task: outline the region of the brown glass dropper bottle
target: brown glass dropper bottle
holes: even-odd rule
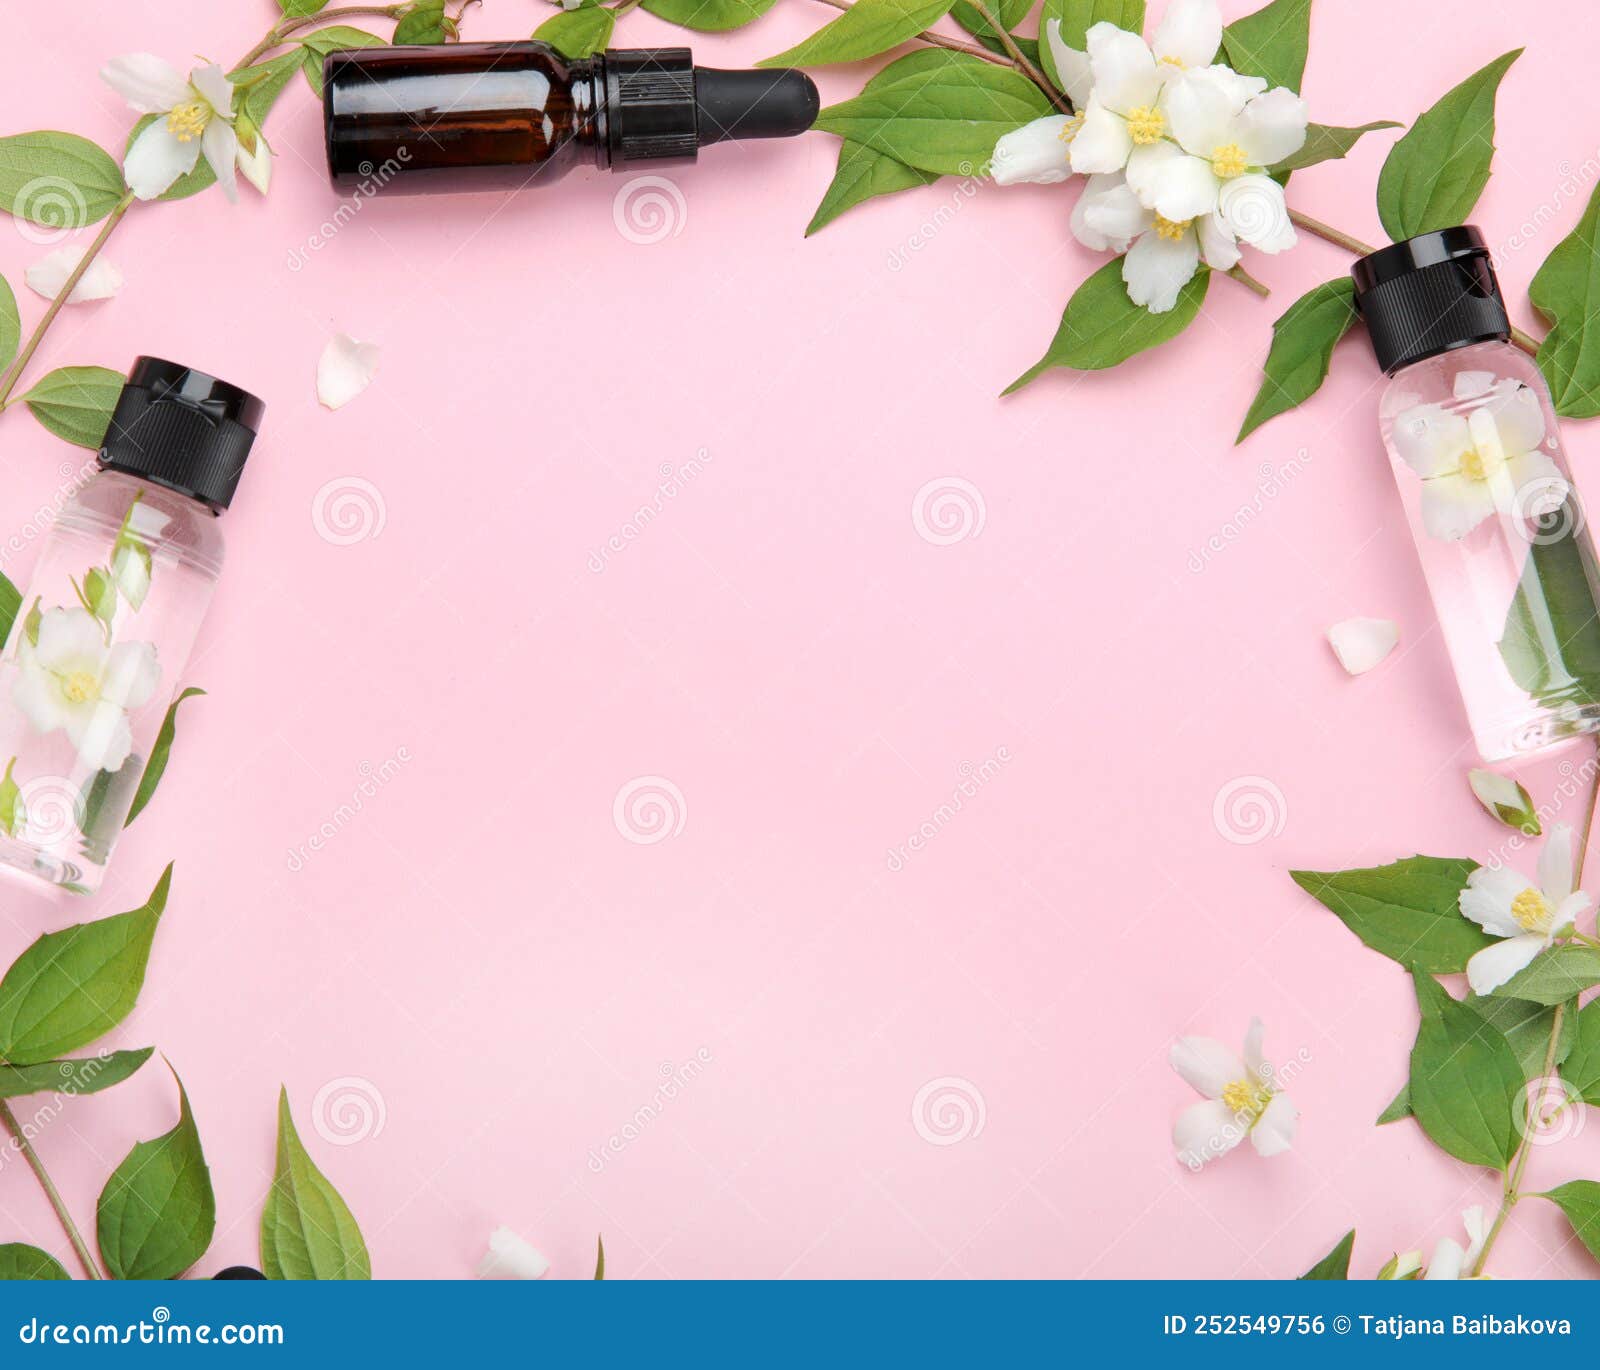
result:
[[[799,70],[725,71],[696,67],[688,49],[616,50],[572,61],[544,42],[523,42],[358,49],[331,53],[324,61],[325,130],[330,174],[337,188],[365,188],[369,193],[506,189],[550,183],[582,164],[619,169],[694,161],[701,146],[726,140],[791,136],[807,130],[820,105],[814,83]]]

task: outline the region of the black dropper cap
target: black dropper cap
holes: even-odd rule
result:
[[[114,410],[98,458],[100,469],[121,472],[158,484],[203,503],[218,515],[229,506],[265,412],[261,399],[211,375],[163,359],[143,356],[136,359]]]
[[[1429,357],[1474,343],[1510,339],[1510,324],[1483,234],[1471,225],[1443,229],[1405,240],[1358,259],[1352,266],[1356,307],[1363,317],[1379,364],[1387,375]]]
[[[785,137],[807,131],[816,118],[820,103],[816,86],[804,72],[786,69],[729,71],[695,66],[689,48],[613,50],[602,57],[609,150],[614,168],[645,161],[694,160],[699,147],[726,140]]]

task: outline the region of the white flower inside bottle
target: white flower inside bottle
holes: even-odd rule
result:
[[[1377,251],[1354,264],[1355,302],[1389,383],[1380,402],[1380,424],[1409,524],[1480,755],[1489,762],[1509,760],[1600,729],[1600,575],[1585,512],[1565,461],[1550,395],[1534,360],[1511,343],[1510,325],[1483,237],[1476,228],[1464,226],[1428,233]]]
[[[28,588],[15,609],[0,666],[0,864],[81,892],[96,890],[132,806],[221,569],[224,546],[217,521],[232,499],[263,416],[263,402],[239,388],[179,364],[139,357],[114,410],[94,474],[64,502],[43,544]]]

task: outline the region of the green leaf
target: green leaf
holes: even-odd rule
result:
[[[1353,1249],[1355,1230],[1351,1229],[1340,1240],[1327,1255],[1300,1276],[1300,1280],[1348,1280],[1349,1264]]]
[[[16,356],[21,340],[21,319],[14,292],[4,277],[0,275],[0,373],[4,372]]]
[[[984,169],[1000,136],[1049,111],[1048,101],[1035,85],[1015,71],[965,54],[941,52],[937,61],[885,88],[863,90],[856,98],[821,110],[814,127],[870,147],[907,165],[934,172],[971,175]]]
[[[1568,1012],[1567,1019],[1574,1023],[1576,1038],[1567,1059],[1562,1063],[1561,1077],[1587,1104],[1600,1105],[1600,999],[1596,999],[1575,1013]]]
[[[15,585],[4,574],[0,572],[0,648],[8,639],[14,622],[21,607],[21,594]]]
[[[1235,441],[1241,442],[1266,421],[1301,404],[1315,394],[1327,376],[1334,347],[1356,320],[1353,298],[1354,282],[1347,276],[1322,284],[1296,300],[1273,325],[1273,338],[1264,369],[1264,377]]]
[[[1600,1183],[1587,1180],[1576,1180],[1539,1195],[1558,1206],[1566,1217],[1574,1233],[1593,1256],[1600,1260]]]
[[[98,1243],[108,1273],[113,1279],[174,1279],[192,1266],[208,1249],[215,1226],[215,1199],[203,1148],[180,1080],[180,1120],[171,1131],[152,1141],[136,1144],[112,1175],[101,1194],[97,1208]]]
[[[663,20],[698,31],[719,32],[743,27],[764,15],[777,0],[643,0],[642,8]]]
[[[125,379],[120,373],[96,366],[62,367],[47,373],[22,398],[35,418],[52,433],[70,443],[93,450],[100,447]]]
[[[1530,300],[1552,326],[1538,349],[1537,361],[1549,385],[1557,412],[1566,417],[1589,418],[1600,414],[1600,338],[1591,337],[1591,324],[1600,305],[1600,189],[1591,196],[1576,229],[1556,246],[1537,270],[1530,287]]]
[[[453,35],[454,25],[444,12],[444,0],[419,0],[415,7],[401,18],[395,28],[393,42],[397,45],[423,45],[444,43]]]
[[[1081,52],[1086,50],[1086,33],[1095,23],[1108,22],[1136,35],[1142,33],[1145,17],[1145,0],[1045,0],[1041,10],[1040,33],[1044,33],[1046,25],[1052,18],[1060,23],[1062,40],[1068,46]],[[1044,44],[1041,51],[1048,51],[1048,44]]]
[[[952,8],[952,0],[857,0],[846,11],[796,46],[756,64],[761,67],[797,67],[852,62],[882,54],[932,26]]]
[[[242,109],[257,128],[263,126],[281,94],[309,56],[309,50],[297,45],[269,60],[231,74],[229,79],[243,91],[238,98]]]
[[[605,1279],[605,1255],[602,1236],[597,1237],[597,1259],[595,1271],[593,1278],[598,1281]]]
[[[1425,1132],[1441,1149],[1470,1164],[1503,1169],[1515,1152],[1519,1140],[1513,1117],[1513,1106],[1521,1101],[1525,1079],[1507,1039],[1470,1006],[1446,997],[1433,1010],[1424,1005],[1411,1059],[1408,1089],[1412,1111]],[[1428,1004],[1432,995],[1422,984],[1430,978],[1415,970],[1420,1005]]]
[[[365,30],[343,25],[333,25],[309,33],[301,40],[304,47],[323,55],[337,51],[387,45],[384,39]]]
[[[1600,702],[1600,630],[1591,578],[1594,568],[1587,540],[1571,533],[1585,524],[1580,507],[1570,501],[1532,524],[1535,532],[1498,646],[1511,678],[1549,711]]]
[[[260,1241],[262,1269],[270,1280],[365,1280],[371,1278],[370,1258],[359,1227],[342,1197],[311,1160],[295,1130],[285,1089],[280,1091],[276,1174],[262,1215]]]
[[[132,823],[150,801],[165,772],[175,736],[176,717],[179,705],[191,697],[205,695],[205,691],[197,687],[190,687],[183,690],[170,704],[154,743],[129,811],[125,826]]]
[[[1308,125],[1306,141],[1298,151],[1270,168],[1271,174],[1280,175],[1329,161],[1346,157],[1363,135],[1372,131],[1403,127],[1395,121],[1381,120],[1354,127],[1327,126],[1313,123]]]
[[[1456,86],[1421,116],[1391,150],[1380,173],[1377,191],[1378,214],[1387,233],[1396,241],[1462,223],[1467,221],[1487,182],[1494,149],[1496,92],[1504,74],[1521,53],[1519,48],[1495,60]]]
[[[1270,86],[1284,86],[1298,93],[1302,81],[1308,50],[1311,0],[1274,0],[1263,8],[1225,26],[1222,37],[1222,51],[1229,66],[1246,75],[1264,78]]]
[[[143,983],[152,941],[167,900],[173,868],[169,863],[146,904],[135,910],[43,935],[22,953],[0,981],[0,1058],[14,1065],[47,1062],[92,1041],[120,1023],[133,1007]]]
[[[21,801],[20,788],[14,777],[16,758],[12,757],[7,762],[3,777],[0,777],[0,831],[9,836],[15,836],[25,817],[25,810]]]
[[[1291,871],[1290,875],[1300,887],[1339,916],[1364,944],[1407,967],[1436,974],[1461,972],[1470,956],[1494,940],[1459,913],[1458,897],[1478,863],[1468,860],[1413,856],[1382,867],[1329,872]]]
[[[1600,950],[1578,944],[1561,944],[1541,953],[1523,970],[1492,992],[1494,997],[1523,999],[1544,1005],[1553,1005],[1564,1002],[1600,983]]]
[[[116,1051],[93,1057],[68,1060],[58,1060],[23,1066],[0,1064],[0,1098],[18,1097],[38,1093],[50,1093],[71,1096],[94,1094],[120,1083],[135,1074],[153,1053],[153,1047],[135,1050]]]
[[[1210,272],[1202,267],[1182,289],[1172,310],[1156,315],[1131,301],[1121,277],[1123,257],[1116,257],[1087,278],[1070,298],[1056,333],[1043,357],[1002,392],[1007,395],[1025,386],[1049,369],[1061,367],[1087,371],[1111,368],[1178,335],[1195,319],[1209,286]]]
[[[0,1280],[66,1280],[70,1278],[62,1265],[47,1253],[35,1247],[20,1243],[0,1244]]]
[[[277,0],[284,15],[297,18],[310,16],[319,12],[328,4],[330,0]]]
[[[109,154],[89,140],[63,132],[37,131],[0,138],[0,210],[47,228],[64,231],[99,222],[115,209],[126,193],[120,168]]]
[[[1033,0],[983,0],[985,8],[993,12],[1007,35],[1018,26],[1031,12]],[[999,37],[993,29],[968,0],[956,0],[949,13],[960,26],[981,39]]]
[[[570,59],[586,58],[606,49],[611,40],[615,25],[615,12],[610,8],[594,5],[574,10],[559,12],[536,29],[532,35],[534,39],[549,43]]]

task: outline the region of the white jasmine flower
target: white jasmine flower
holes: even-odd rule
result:
[[[157,198],[182,176],[193,170],[202,152],[229,200],[236,200],[235,165],[239,146],[233,125],[233,86],[219,65],[212,63],[194,68],[186,79],[165,60],[145,52],[114,58],[101,72],[102,78],[139,113],[157,115],[126,152],[123,170],[128,186],[141,201]]]
[[[490,1236],[487,1252],[477,1267],[477,1276],[482,1279],[520,1279],[529,1280],[542,1278],[549,1271],[550,1263],[544,1255],[510,1228],[500,1225]]]
[[[1539,449],[1547,433],[1543,408],[1532,388],[1507,378],[1474,395],[1474,406],[1466,414],[1436,403],[1419,403],[1399,413],[1392,425],[1393,444],[1403,460],[1422,477],[1421,516],[1428,534],[1442,540],[1460,540],[1495,512],[1534,518],[1558,509],[1571,491],[1552,459]]]
[[[1060,114],[1046,115],[1002,136],[997,142],[990,168],[994,183],[1002,186],[1022,183],[1055,184],[1073,175],[1070,156],[1071,143],[1084,122],[1084,110],[1090,97],[1092,82],[1087,55],[1067,45],[1060,36],[1060,20],[1052,19],[1045,23],[1044,36],[1064,91],[1076,112],[1070,115]]]
[[[326,345],[320,357],[317,372],[317,390],[319,402],[335,411],[364,391],[376,374],[380,353],[377,344],[361,342],[341,332],[334,336]]]
[[[1328,641],[1341,665],[1351,675],[1361,674],[1372,669],[1383,661],[1397,644],[1399,632],[1397,625],[1392,620],[1372,618],[1352,618],[1333,625],[1327,631]]]
[[[1487,1234],[1484,1219],[1484,1210],[1480,1205],[1463,1211],[1462,1217],[1469,1242],[1465,1248],[1452,1238],[1443,1238],[1437,1244],[1424,1276],[1424,1280],[1458,1280],[1471,1277],[1471,1267],[1483,1250]]]
[[[1263,1027],[1260,1018],[1252,1019],[1244,1044],[1243,1060],[1215,1039],[1183,1037],[1172,1046],[1170,1057],[1173,1068],[1208,1101],[1186,1109],[1174,1126],[1173,1137],[1179,1160],[1194,1169],[1234,1148],[1247,1134],[1258,1153],[1266,1157],[1290,1149],[1297,1128],[1298,1110],[1289,1098],[1275,1089],[1273,1066],[1262,1056]]]
[[[1167,220],[1141,203],[1120,174],[1090,176],[1070,221],[1073,234],[1088,247],[1126,253],[1121,271],[1131,299],[1156,314],[1173,308],[1181,290],[1202,264],[1225,271],[1238,263],[1239,251],[1225,223],[1215,214],[1178,222]]]
[[[265,195],[269,188],[273,155],[265,137],[258,129],[253,134],[254,148],[247,148],[245,138],[240,138],[237,156],[238,172],[260,193]]]
[[[1459,894],[1459,911],[1494,937],[1503,939],[1474,954],[1465,968],[1472,992],[1485,996],[1511,979],[1560,936],[1570,934],[1577,918],[1590,908],[1591,898],[1574,888],[1573,831],[1568,825],[1554,827],[1539,856],[1537,886],[1509,867],[1478,867],[1468,876],[1468,887]]]
[[[47,300],[55,300],[87,251],[85,245],[60,247],[26,269],[25,280],[28,286]],[[101,300],[114,297],[125,283],[122,273],[102,255],[97,256],[74,287],[67,299],[68,304]]]
[[[1095,23],[1087,33],[1087,52],[1093,89],[1083,108],[1084,123],[1072,142],[1072,169],[1085,173],[1109,173],[1122,170],[1136,150],[1159,145],[1168,131],[1162,96],[1167,81],[1189,67],[1205,66],[1213,60],[1221,41],[1221,18],[1215,0],[1172,0],[1151,44],[1107,22]]]
[[[108,647],[100,621],[83,608],[56,608],[42,614],[36,644],[21,638],[17,662],[19,670],[12,692],[13,702],[39,733],[64,729],[84,764],[92,768],[117,771],[127,759],[133,742],[127,712],[149,702],[159,681],[160,671],[154,647],[148,642],[126,642]]]
[[[1153,139],[1132,149],[1127,162],[1128,181],[1143,202],[1171,220],[1217,211],[1240,239],[1270,254],[1284,250],[1296,242],[1281,186],[1264,171],[1297,151],[1305,141],[1308,115],[1304,100],[1286,88],[1264,89],[1264,83],[1240,76],[1227,68],[1216,67],[1186,72],[1168,86],[1163,104],[1169,141]]]
[[[1541,833],[1541,824],[1530,794],[1520,783],[1509,777],[1485,769],[1475,768],[1468,772],[1469,785],[1474,795],[1492,818],[1535,837]]]

